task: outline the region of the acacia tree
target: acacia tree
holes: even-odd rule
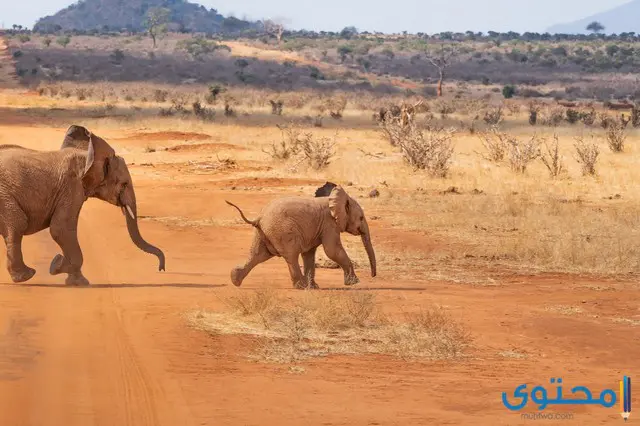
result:
[[[446,46],[443,44],[435,51],[426,53],[425,57],[433,66],[437,68],[439,75],[439,79],[437,89],[437,96],[441,97],[443,93],[442,87],[447,68],[457,61],[459,52],[456,46]]]
[[[157,44],[157,36],[167,31],[167,24],[169,21],[170,14],[170,10],[166,8],[161,8],[155,7],[148,10],[146,19],[144,24],[150,37],[152,38],[153,44],[153,48],[156,48]]]
[[[587,30],[597,34],[604,30],[605,28],[601,23],[597,21],[594,21],[589,24],[588,24],[586,28]]]
[[[281,19],[266,19],[268,20],[263,20],[263,24],[265,33],[276,38],[278,46],[281,44],[282,38],[285,28],[284,24]]]

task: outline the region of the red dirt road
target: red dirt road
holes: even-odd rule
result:
[[[524,424],[520,415],[504,408],[500,396],[525,382],[551,389],[550,377],[563,377],[566,394],[572,386],[588,386],[597,395],[604,388],[616,388],[623,374],[638,377],[640,345],[636,321],[640,320],[637,283],[597,282],[570,276],[508,277],[492,286],[400,279],[382,266],[374,280],[361,268],[359,289],[371,289],[391,309],[437,303],[443,305],[468,327],[476,341],[468,359],[451,362],[411,362],[378,356],[321,358],[303,364],[304,372],[292,373],[288,366],[251,363],[245,356],[254,342],[247,337],[211,336],[190,327],[182,315],[192,309],[221,307],[220,295],[265,286],[293,295],[282,260],[275,259],[257,267],[239,290],[229,283],[229,269],[244,259],[252,231],[245,225],[182,226],[170,221],[141,220],[141,231],[147,240],[163,249],[167,257],[167,272],[157,272],[157,259],[137,250],[129,240],[120,210],[92,199],[81,212],[80,241],[85,257],[84,273],[93,284],[88,288],[65,288],[63,276],[48,276],[48,265],[58,249],[46,231],[25,239],[25,261],[39,272],[27,284],[10,284],[2,248],[0,259],[0,306],[0,426],[138,425],[331,425]],[[272,187],[259,192],[232,191],[219,180],[235,178],[230,173],[182,181],[164,171],[149,173],[148,168],[132,166],[141,215],[169,218],[236,220],[236,213],[222,202],[226,198],[240,202],[252,216],[270,197],[301,190],[300,181],[291,188]],[[618,408],[571,406],[547,408],[546,413],[574,413],[573,424],[622,424]],[[0,135],[21,134],[20,144],[44,148],[49,139],[55,147],[64,129],[0,127]],[[373,242],[378,250],[398,244],[399,233],[372,221]],[[321,269],[317,276],[320,287],[342,289],[340,271]],[[550,306],[577,306],[582,312],[570,315],[546,309]],[[140,151],[131,151],[126,160],[139,162]]]

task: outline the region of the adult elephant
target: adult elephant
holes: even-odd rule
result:
[[[54,275],[68,273],[65,283],[69,285],[88,285],[89,281],[82,274],[83,255],[78,242],[77,229],[79,215],[84,202],[91,196],[120,207],[124,214],[131,239],[137,247],[158,257],[160,271],[165,269],[165,253],[143,240],[138,228],[136,198],[130,174],[123,158],[116,155],[114,149],[103,139],[81,126],[73,125],[67,130],[61,149],[57,151],[38,151],[14,145],[0,145],[0,232],[4,238],[7,250],[7,267],[13,282],[25,282],[33,277],[35,270],[24,264],[21,246],[23,237],[49,228],[52,237],[62,250],[63,254],[54,256],[50,266],[50,273]]]
[[[254,226],[256,230],[248,258],[244,265],[236,267],[230,272],[233,285],[239,286],[251,270],[257,265],[275,256],[283,257],[287,263],[293,286],[297,288],[318,288],[315,279],[315,254],[318,246],[322,245],[326,255],[343,269],[345,285],[357,284],[359,280],[356,275],[351,261],[341,243],[340,234],[344,232],[360,236],[369,259],[372,277],[376,277],[376,261],[368,224],[361,206],[345,192],[341,186],[328,182],[317,190],[315,198],[286,197],[275,200],[266,205],[258,218],[252,221],[246,218],[239,207],[227,201],[226,202],[237,209],[244,221]],[[298,258],[302,255],[304,267],[304,276],[301,272]]]

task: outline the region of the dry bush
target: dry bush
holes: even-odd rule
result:
[[[599,148],[592,135],[590,141],[586,142],[582,136],[575,137],[576,141],[574,145],[576,152],[576,160],[581,166],[583,175],[596,175],[596,168],[595,168],[600,151]]]
[[[541,155],[540,148],[541,141],[537,135],[533,135],[529,140],[519,140],[514,137],[509,138],[508,143],[508,160],[512,170],[518,173],[525,173],[527,166]]]
[[[215,117],[215,111],[207,108],[203,106],[199,101],[195,101],[192,105],[192,109],[195,116],[205,121],[213,121]]]
[[[455,129],[435,128],[420,130],[412,123],[407,126],[408,131],[404,138],[397,142],[400,148],[406,161],[415,169],[425,170],[433,177],[446,177],[449,170],[453,153],[453,145],[452,141]]]
[[[581,115],[581,121],[587,126],[592,126],[595,122],[597,118],[597,114],[595,109],[592,106],[591,109],[587,112],[583,111],[580,115]]]
[[[269,100],[272,110],[272,114],[275,115],[282,115],[284,102],[281,100],[276,101],[272,100]]]
[[[635,128],[640,127],[640,105],[636,104],[633,108],[632,110],[631,117],[631,122],[633,127]]]
[[[452,114],[456,112],[456,108],[453,103],[443,100],[439,100],[434,103],[433,107],[434,111],[440,113],[442,119],[447,119],[448,115]]]
[[[381,110],[380,115],[377,121],[379,127],[383,133],[387,138],[392,146],[398,146],[400,141],[406,139],[407,135],[411,132],[410,126],[403,125],[402,120],[399,114],[396,115],[394,111],[388,110]]]
[[[272,157],[273,160],[284,161],[292,158],[300,152],[302,131],[295,123],[291,122],[287,125],[283,126],[277,125],[281,132],[281,140],[279,145],[272,143],[269,151],[263,149],[263,151]]]
[[[459,358],[472,341],[470,334],[440,307],[424,308],[418,312],[405,314],[403,318],[391,319],[384,315],[375,294],[366,292],[338,292],[334,293],[306,292],[295,299],[279,297],[273,291],[244,292],[226,300],[227,310],[220,312],[199,311],[190,314],[189,319],[194,326],[217,334],[238,334],[251,335],[259,338],[257,347],[249,357],[265,362],[288,363],[331,354],[386,354],[406,359],[420,358],[433,360]]]
[[[616,153],[623,152],[626,138],[627,137],[625,128],[625,124],[621,122],[616,120],[612,120],[606,129],[606,139],[609,147],[611,151]]]
[[[599,126],[606,130],[611,125],[616,121],[610,116],[606,113],[604,112],[597,115],[597,119],[599,120]]]
[[[529,124],[533,126],[537,124],[538,119],[538,115],[542,107],[538,102],[534,101],[533,101],[528,104],[529,111]]]
[[[552,178],[556,178],[566,170],[564,165],[563,158],[559,152],[559,142],[558,135],[554,133],[553,138],[553,142],[550,147],[546,140],[544,141],[545,151],[541,153],[540,159],[547,168]]]
[[[503,119],[503,114],[502,107],[500,106],[486,110],[483,119],[485,123],[491,126],[498,125]]]
[[[319,170],[329,165],[335,154],[335,149],[337,134],[333,139],[326,137],[316,137],[310,133],[305,133],[300,140],[300,152],[309,165],[314,169]]]
[[[499,162],[503,160],[508,149],[510,137],[507,133],[501,132],[497,126],[492,126],[488,131],[482,132],[479,135],[482,144],[488,153],[484,154],[480,153],[482,157],[489,161],[495,162]]]
[[[343,96],[337,97],[332,97],[325,100],[324,105],[325,110],[328,111],[329,115],[333,118],[337,120],[341,119],[346,108],[347,104],[347,98]]]
[[[565,112],[566,117],[566,121],[570,124],[574,124],[578,122],[579,121],[581,117],[581,113],[577,110],[572,108],[568,108]]]
[[[555,127],[559,125],[563,122],[565,116],[565,112],[563,107],[557,106],[551,106],[544,109],[544,113],[540,123],[547,126]]]

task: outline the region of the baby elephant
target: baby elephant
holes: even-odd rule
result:
[[[369,259],[372,277],[376,277],[376,262],[368,225],[362,207],[340,187],[328,181],[323,187],[318,188],[315,198],[288,197],[275,200],[269,203],[258,218],[252,221],[246,218],[240,208],[226,200],[226,202],[238,210],[243,220],[256,228],[249,257],[243,266],[235,267],[231,272],[231,280],[235,286],[240,286],[243,280],[255,266],[275,256],[283,257],[288,265],[293,286],[298,289],[319,287],[315,282],[315,254],[317,248],[321,243],[327,256],[338,264],[344,270],[344,285],[358,284],[359,280],[355,274],[352,263],[341,243],[340,232],[347,232],[353,235],[360,235]],[[303,255],[304,277],[300,271],[299,255]]]

